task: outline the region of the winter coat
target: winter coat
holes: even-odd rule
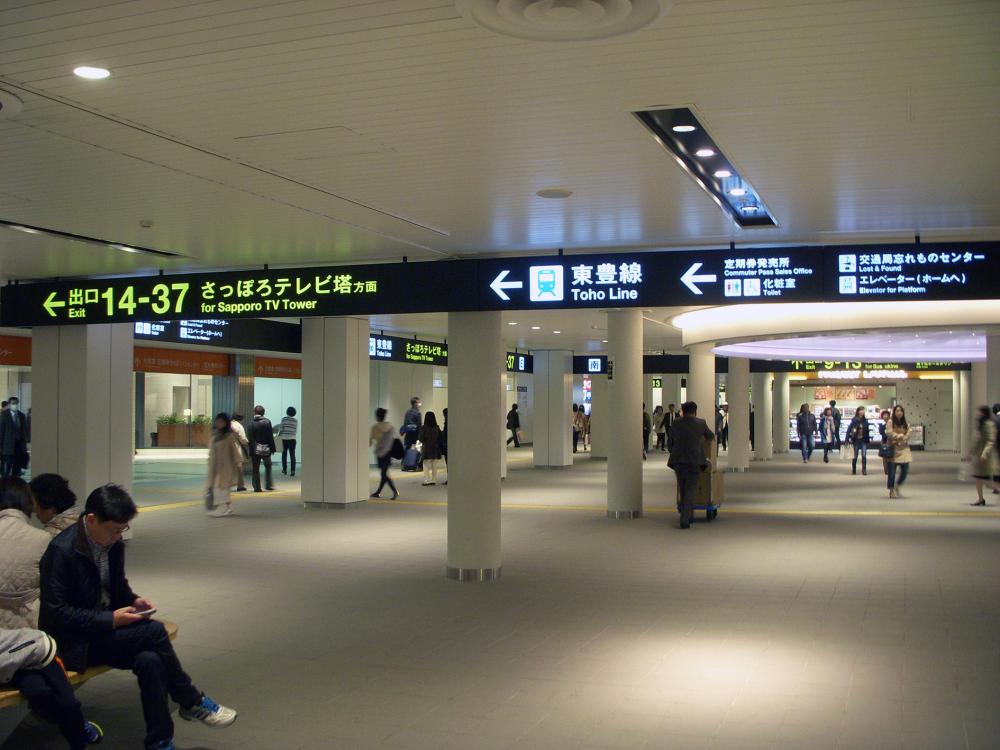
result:
[[[833,445],[837,442],[837,423],[835,417],[823,415],[820,419],[819,423],[820,439],[821,443]]]
[[[28,518],[22,511],[15,509],[0,510],[0,628],[38,628],[40,585],[39,562],[51,539],[48,533],[31,525]]]
[[[42,526],[44,530],[53,537],[57,536],[63,531],[76,523],[80,515],[80,506],[74,506],[56,515]]]
[[[911,450],[909,444],[910,429],[894,428],[890,420],[886,427],[885,434],[885,441],[894,447],[894,454],[890,462],[897,464],[911,463],[912,459]]]
[[[381,422],[377,422],[372,426],[370,434],[370,445],[374,446],[374,451],[377,458],[383,458],[391,452],[392,446],[395,438],[393,425],[385,421]]]
[[[847,428],[846,438],[849,443],[855,444],[868,443],[870,440],[869,423],[866,417],[858,418],[854,417]],[[861,435],[856,434],[857,430]]]
[[[276,453],[276,445],[275,443],[272,424],[270,420],[264,416],[259,415],[255,415],[251,423],[248,436],[250,453],[256,456],[256,445],[261,444],[267,446],[270,450],[271,454]]]
[[[520,418],[517,410],[512,409],[507,413],[506,422],[506,428],[509,430],[516,430],[520,428]]]
[[[0,628],[0,684],[9,682],[16,672],[22,669],[42,669],[48,666],[56,656],[57,649],[55,641],[47,634],[36,629],[24,628],[14,629]]]
[[[423,418],[420,410],[416,407],[412,407],[404,413],[403,432],[417,434],[423,423]]]
[[[421,458],[424,460],[433,460],[442,458],[441,443],[441,432],[439,428],[435,426],[429,426],[425,424],[419,431],[418,439],[421,443]]]
[[[235,432],[231,430],[222,435],[214,435],[210,441],[207,480],[206,486],[222,490],[229,489],[239,484],[243,472],[244,458],[239,439]]]
[[[813,435],[816,430],[816,420],[815,415],[811,412],[799,412],[796,417],[797,427],[797,432],[799,436]]]
[[[972,462],[972,475],[980,477],[991,477],[1000,475],[1000,468],[996,449],[997,437],[997,424],[992,418],[986,418],[976,431],[975,440],[970,455]]]
[[[113,610],[133,605],[137,598],[125,575],[125,544],[120,540],[108,549],[109,581],[110,601],[107,610],[102,607],[102,588],[99,570],[90,550],[82,519],[52,540],[41,561],[41,608],[39,622],[40,628],[54,637],[59,645],[59,651],[67,668],[74,671],[83,671],[87,665],[87,652],[90,641],[111,635],[113,631]]]

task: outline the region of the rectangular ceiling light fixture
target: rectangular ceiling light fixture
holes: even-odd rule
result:
[[[76,234],[64,231],[0,219],[0,227],[5,227],[9,229],[29,234],[43,235],[85,243],[98,246],[107,247],[129,253],[138,253],[164,257],[184,257],[181,253],[156,249],[142,246],[119,243],[104,239],[83,235]]]
[[[677,161],[693,178],[734,220],[739,226],[745,228],[778,226],[776,221],[751,184],[740,174],[705,129],[691,109],[684,107],[633,112],[634,116],[651,132],[658,143],[673,154]]]

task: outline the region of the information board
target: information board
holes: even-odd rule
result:
[[[993,299],[1000,272],[1000,243],[954,243],[929,245],[802,247],[751,249],[663,251],[446,261],[151,276],[7,285],[1,293],[3,325],[26,326],[120,322],[355,315],[431,312],[680,306],[684,305],[906,299]]]
[[[440,342],[425,341],[393,336],[377,335],[371,334],[369,340],[369,359],[430,365],[447,366],[448,356],[447,345]]]
[[[508,372],[523,373],[533,373],[533,356],[529,354],[520,352],[507,352],[506,357],[506,368]]]
[[[293,323],[256,319],[202,319],[135,323],[134,334],[135,339],[198,345],[296,353],[301,352],[301,326]]]

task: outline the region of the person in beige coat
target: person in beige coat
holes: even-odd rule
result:
[[[969,458],[972,463],[972,474],[976,482],[977,501],[971,504],[975,506],[986,506],[983,489],[986,481],[992,482],[1000,472],[997,450],[997,426],[988,407],[984,405],[977,408],[976,431],[974,438],[974,443]]]
[[[37,628],[40,604],[40,577],[39,564],[51,538],[45,531],[31,526],[29,522],[34,501],[27,483],[19,478],[5,477],[0,480],[0,629]]]
[[[893,455],[888,464],[888,471],[887,486],[890,498],[903,498],[900,489],[907,479],[912,458],[912,454],[909,443],[911,431],[906,420],[904,407],[898,404],[893,407],[890,418],[885,431],[885,441],[893,447]]]
[[[232,430],[230,418],[223,412],[216,416],[214,425],[215,431],[209,445],[209,456],[206,494],[211,490],[214,509],[210,513],[216,517],[232,515],[231,494],[232,487],[239,485],[242,476],[244,456],[236,433]]]

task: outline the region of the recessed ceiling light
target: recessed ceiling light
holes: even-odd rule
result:
[[[10,225],[10,228],[18,231],[30,234],[40,234],[39,230],[24,226],[18,225]]]
[[[602,343],[606,344],[609,343],[608,340],[602,340],[601,344]]]
[[[73,69],[73,73],[79,77],[91,80],[99,80],[108,78],[111,74],[109,70],[103,68],[88,66],[79,66]]]
[[[531,330],[540,330],[541,328],[541,326],[531,326]]]
[[[553,330],[552,333],[555,334],[561,334],[561,331],[559,330]]]
[[[518,325],[518,323],[514,321],[508,321],[507,325],[508,324],[510,326],[514,326]]]
[[[696,156],[704,158],[714,156],[716,152],[712,149],[708,148],[701,148],[703,149],[698,149],[695,153]]]
[[[729,191],[729,194],[733,196],[737,196],[737,197],[746,195],[747,191],[743,188],[734,188]]]
[[[717,178],[727,178],[732,176],[731,171],[724,169],[718,170],[713,174]]]
[[[573,194],[570,190],[562,188],[551,188],[549,189],[542,189],[537,191],[536,194],[538,197],[550,199],[564,199],[569,197]]]
[[[126,245],[120,244],[112,244],[111,247],[125,252],[132,253],[138,253],[141,252],[137,249]]]
[[[687,133],[695,131],[696,127],[692,125],[677,125],[672,127],[673,132],[682,133]]]

